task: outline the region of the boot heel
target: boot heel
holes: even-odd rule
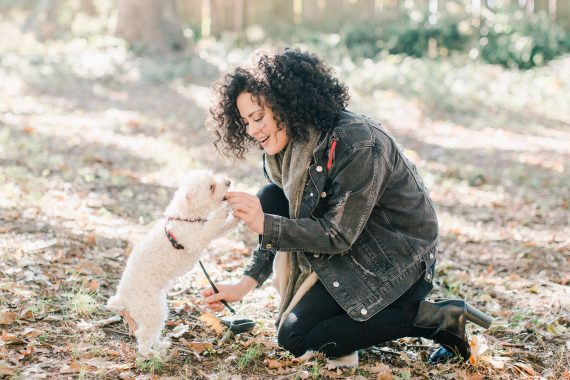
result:
[[[466,319],[486,329],[490,327],[493,321],[492,317],[482,312],[476,308],[466,303]]]

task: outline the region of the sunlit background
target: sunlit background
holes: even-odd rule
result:
[[[557,0],[232,0],[0,0],[0,323],[18,335],[27,324],[44,332],[47,344],[58,347],[57,331],[82,319],[98,319],[107,312],[103,306],[134,243],[162,213],[177,183],[194,167],[229,172],[236,187],[254,193],[264,182],[259,151],[254,148],[243,162],[216,153],[205,121],[211,100],[211,85],[222,72],[241,64],[257,47],[294,46],[312,51],[327,61],[351,90],[350,109],[380,120],[402,145],[407,156],[417,164],[435,202],[440,220],[441,247],[435,295],[468,298],[498,319],[493,330],[487,333],[478,364],[467,371],[517,377],[531,375],[559,378],[568,373],[570,253],[570,1]],[[237,279],[257,238],[242,229],[214,243],[205,259],[219,282]],[[61,356],[47,369],[38,365],[46,355],[32,352],[37,337],[20,336],[29,354],[0,345],[0,373],[18,374],[25,378],[38,373],[59,374],[61,364],[74,374],[70,361],[76,355],[61,348]],[[240,308],[264,323],[261,331],[271,339],[275,295],[265,286]],[[99,345],[118,345],[118,336],[80,336],[71,326],[72,343],[79,356]],[[195,294],[208,284],[194,271],[187,280],[192,286],[183,301],[175,300],[186,311],[195,307]],[[49,314],[67,317],[52,331],[40,322]],[[176,362],[177,366],[162,373],[176,375],[193,368],[190,362]],[[228,356],[209,357],[206,373],[223,373],[214,366]],[[89,313],[77,312],[77,299],[88,295]],[[148,371],[133,364],[116,370],[133,375]],[[388,361],[397,375],[407,367]],[[19,328],[7,322],[14,312]],[[39,317],[25,317],[32,306]],[[421,374],[424,369],[413,367],[411,374]],[[370,363],[381,359],[371,354]]]

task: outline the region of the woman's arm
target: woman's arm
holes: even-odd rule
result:
[[[261,242],[262,248],[280,251],[300,251],[320,253],[335,254],[346,252],[358,238],[379,198],[386,186],[391,173],[382,155],[373,146],[365,146],[348,153],[336,162],[331,174],[332,186],[332,192],[327,198],[327,209],[322,218],[289,219],[273,215],[265,215],[264,222],[264,231]]]
[[[216,293],[211,287],[205,290],[201,293],[208,308],[214,311],[220,311],[224,309],[224,305],[220,301],[224,300],[227,302],[237,302],[241,300],[252,290],[258,285],[256,280],[248,276],[243,276],[239,282],[234,284],[219,284],[216,286],[220,292]]]
[[[327,197],[327,210],[321,218],[290,219],[280,216],[263,213],[257,197],[244,193],[234,193],[228,199],[236,217],[241,218],[251,230],[261,234],[261,248],[273,251],[299,251],[334,254],[346,252],[358,238],[374,207],[385,188],[391,172],[382,155],[371,146],[365,146],[348,153],[335,162],[332,174],[332,192]]]

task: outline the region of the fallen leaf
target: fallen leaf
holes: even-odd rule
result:
[[[22,333],[21,335],[25,337],[31,338],[35,338],[45,333],[45,331],[33,328],[26,328]]]
[[[130,335],[134,335],[137,326],[135,321],[126,310],[124,310],[119,313],[123,318],[127,324],[129,332]]]
[[[19,317],[22,319],[24,319],[30,321],[35,321],[34,312],[31,308],[27,308],[29,309],[24,309],[19,313]]]
[[[457,370],[453,374],[452,373],[453,379],[472,380],[482,380],[483,376],[479,374],[470,374],[466,372],[463,370]]]
[[[8,325],[15,321],[17,315],[13,312],[3,311],[4,312],[0,312],[0,325]]]
[[[478,359],[483,353],[487,351],[489,347],[486,340],[484,336],[473,336],[469,342],[471,350],[471,355],[469,361],[471,365],[476,365]]]
[[[82,260],[77,264],[76,268],[77,272],[87,274],[92,274],[98,276],[103,276],[105,273],[105,271],[94,263],[87,260]]]
[[[222,323],[219,318],[212,314],[207,312],[203,313],[198,319],[206,323],[206,325],[214,331],[217,335],[221,335],[224,331],[225,329]]]
[[[80,363],[76,361],[71,361],[70,363],[66,364],[61,368],[60,373],[64,374],[68,373],[72,373],[81,372],[87,366],[85,366]]]
[[[488,363],[497,369],[502,369],[504,368],[506,363],[510,360],[510,358],[502,356],[483,356],[479,358],[481,359],[480,360]]]
[[[180,339],[180,341],[185,347],[199,354],[200,354],[205,351],[213,349],[213,344],[210,342],[198,342],[196,341],[192,342],[188,342],[184,338]]]
[[[405,352],[401,352],[400,354],[400,358],[405,362],[407,366],[410,366],[412,362],[410,358]]]
[[[5,361],[1,360],[3,361],[0,361],[0,376],[10,376],[14,374],[15,368],[11,366]]]
[[[27,357],[29,356],[36,351],[34,345],[30,344],[29,345],[25,347],[27,348],[23,350],[19,350],[19,352],[23,357]]]
[[[378,375],[376,377],[377,380],[389,380],[393,379],[393,377],[391,369],[388,365],[381,363],[376,363],[373,368],[372,366],[368,369],[369,373]]]
[[[523,370],[528,374],[532,376],[536,376],[536,371],[528,364],[520,362],[516,362],[515,361],[514,366]]]
[[[98,281],[94,279],[92,279],[89,283],[87,288],[88,288],[89,291],[95,291],[99,288],[99,284],[100,285]]]
[[[21,339],[16,336],[17,335],[11,334],[9,333],[4,330],[3,329],[0,339],[5,342],[6,345],[14,345],[25,344],[25,342]]]
[[[132,368],[132,363],[117,363],[103,359],[105,358],[96,357],[87,360],[83,363],[89,366],[99,369],[116,370],[124,370]]]
[[[275,359],[266,359],[265,361],[264,359],[264,364],[266,364],[267,368],[272,369],[276,369],[286,367],[289,362],[287,361],[283,361]]]
[[[85,241],[85,243],[90,247],[94,247],[96,244],[96,234],[92,232],[91,232],[86,236]]]
[[[42,320],[45,322],[59,322],[63,320],[63,316],[57,315],[55,315],[51,314],[53,315],[48,315],[47,317]]]
[[[169,337],[179,338],[182,337],[185,333],[189,331],[189,326],[185,324],[181,324],[179,325],[178,325],[169,333],[168,334]]]
[[[281,347],[277,344],[267,339],[264,339],[260,337],[254,337],[241,344],[246,348],[255,343],[260,344],[270,349],[280,349]]]

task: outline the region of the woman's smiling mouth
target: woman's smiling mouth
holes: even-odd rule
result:
[[[263,146],[267,141],[268,141],[270,136],[266,136],[262,138],[257,141]]]

